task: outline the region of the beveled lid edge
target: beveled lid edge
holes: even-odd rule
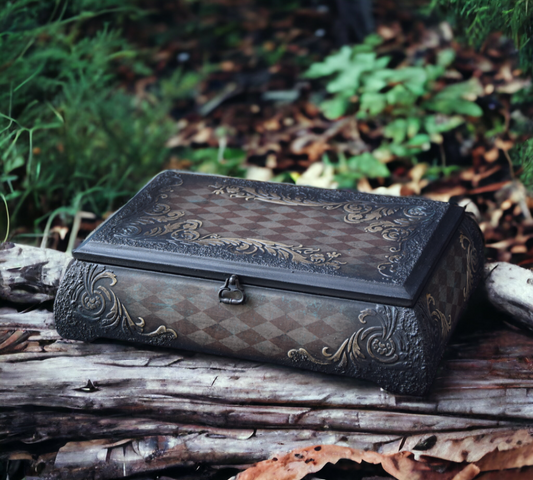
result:
[[[415,304],[422,289],[464,216],[464,209],[456,205],[448,204],[444,215],[403,284],[385,283],[348,277],[339,277],[310,272],[287,269],[284,273],[284,278],[280,280],[280,268],[236,262],[210,258],[186,255],[178,253],[123,245],[117,245],[96,240],[96,233],[100,233],[113,223],[119,221],[124,214],[124,208],[141,195],[156,179],[160,180],[167,176],[196,175],[215,177],[221,180],[242,180],[223,176],[175,171],[165,171],[157,175],[124,206],[102,223],[73,253],[74,258],[90,262],[184,275],[200,278],[224,280],[229,275],[239,275],[245,284],[365,301],[408,307]],[[352,198],[356,195],[360,200],[378,202],[382,200],[414,205],[443,203],[415,197],[395,197],[354,192],[345,192]],[[303,187],[326,191],[332,193],[327,189],[320,189],[312,187]],[[253,183],[267,184],[270,182],[257,182]]]

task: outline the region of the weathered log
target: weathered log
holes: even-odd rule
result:
[[[257,363],[192,353],[127,345],[117,342],[99,341],[91,344],[61,339],[54,329],[52,313],[43,309],[20,313],[4,307],[0,311],[0,441],[3,458],[25,458],[49,463],[50,478],[86,479],[91,469],[100,472],[94,478],[114,478],[136,472],[150,472],[169,467],[206,463],[217,465],[249,464],[277,453],[312,444],[342,444],[355,448],[381,450],[415,448],[421,434],[435,438],[449,443],[455,433],[460,437],[471,430],[487,432],[518,430],[533,423],[533,404],[531,400],[533,384],[533,336],[500,323],[473,331],[464,330],[453,337],[430,395],[423,398],[392,395],[367,382]],[[40,458],[20,448],[21,442],[35,446],[59,442],[69,443]],[[62,267],[54,270],[61,277]]]
[[[113,478],[135,472],[151,472],[163,468],[203,463],[230,465],[251,463],[307,444],[330,443],[379,450],[391,442],[401,443],[405,435],[426,432],[426,436],[455,431],[460,435],[473,429],[519,429],[533,422],[528,388],[533,380],[532,369],[527,360],[533,346],[533,339],[522,332],[504,329],[457,336],[450,347],[434,391],[428,398],[401,397],[386,393],[369,383],[267,365],[183,352],[149,349],[108,342],[85,343],[62,340],[51,327],[51,312],[15,313],[3,308],[0,317],[0,335],[16,336],[16,332],[26,332],[26,337],[18,341],[19,349],[0,356],[0,440],[6,455],[34,459],[32,455],[10,450],[20,442],[37,444],[49,441],[70,441],[65,450],[56,451],[51,462],[50,478],[84,479],[96,467],[100,478]],[[118,440],[124,440],[123,446],[108,447]],[[151,456],[155,450],[160,454],[156,463]]]
[[[17,303],[30,304],[40,303],[54,299],[61,279],[65,270],[72,258],[65,254],[54,250],[18,245],[7,242],[0,245],[0,299],[6,300]]]
[[[533,346],[533,338],[521,332],[508,329],[481,331],[455,338],[451,344],[431,394],[426,397],[404,397],[387,393],[368,382],[325,375],[270,365],[192,353],[152,349],[102,341],[92,344],[52,339],[57,337],[55,332],[36,331],[49,320],[49,313],[33,325],[29,319],[18,321],[26,325],[25,329],[36,333],[28,337],[24,351],[2,355],[0,394],[4,408],[31,405],[52,408],[63,407],[75,409],[109,409],[140,412],[156,411],[174,415],[195,415],[207,424],[221,426],[221,414],[238,424],[246,418],[244,404],[256,406],[256,417],[271,416],[275,412],[262,413],[259,406],[306,407],[281,414],[278,422],[287,425],[311,420],[326,427],[341,428],[345,412],[337,418],[326,416],[319,422],[317,408],[375,409],[433,415],[476,415],[485,417],[529,420],[533,418],[530,390],[533,386],[533,368],[529,360]],[[3,332],[15,329],[0,315],[0,327]],[[435,418],[428,419],[427,429],[436,428]],[[83,390],[89,379],[95,388]],[[346,423],[353,426],[355,416]],[[18,314],[23,318],[29,314]]]
[[[59,449],[51,459],[48,454],[36,459],[21,452],[13,452],[8,458],[23,458],[31,461],[35,465],[48,462],[48,469],[44,472],[47,478],[75,480],[119,478],[134,474],[155,472],[171,467],[188,467],[201,464],[206,465],[231,466],[243,469],[256,462],[275,455],[308,445],[327,444],[338,444],[360,449],[378,450],[381,444],[396,440],[398,437],[330,432],[320,432],[304,430],[213,430],[207,428],[188,431],[184,429],[179,435],[157,436],[150,436],[139,438],[127,438],[116,441],[103,439],[81,442],[72,442]]]
[[[484,284],[488,299],[495,307],[511,316],[514,322],[521,326],[533,331],[533,271],[514,265],[505,262],[489,263],[485,267],[485,280]]]
[[[287,451],[307,445],[324,444],[345,444],[356,448],[373,450],[379,448],[380,444],[398,439],[393,436],[330,432],[320,432],[305,430],[241,430],[209,431],[188,432],[172,436],[152,436],[139,439],[126,439],[118,444],[103,440],[88,442],[73,442],[60,449],[55,460],[55,467],[60,468],[79,467],[84,464],[91,468],[98,466],[100,471],[106,464],[118,470],[119,476],[126,470],[126,474],[158,470],[170,466],[188,466],[200,463],[224,465],[242,465],[251,464],[276,454],[280,451]],[[151,458],[150,463],[145,460]]]
[[[98,414],[69,413],[59,412],[43,408],[28,410],[17,408],[0,411],[0,444],[21,441],[28,444],[60,439],[67,440],[101,438],[119,435],[123,436],[172,434],[180,430],[186,422],[193,422],[199,425],[211,425],[223,428],[278,428],[313,429],[319,431],[335,430],[352,432],[357,431],[401,435],[426,431],[460,431],[483,427],[517,426],[519,422],[494,419],[479,419],[457,416],[445,416],[373,411],[363,409],[287,407],[279,406],[219,405],[215,403],[194,402],[182,398],[180,407],[164,415],[164,420],[152,409],[133,417],[131,412],[102,412]]]
[[[289,451],[321,445],[334,445],[362,451],[370,451],[387,456],[409,455],[416,461],[426,462],[430,459],[444,468],[449,461],[464,469],[466,463],[474,463],[483,471],[518,468],[533,465],[533,448],[530,429],[487,429],[459,432],[404,436],[375,435],[340,432],[321,432],[305,430],[278,430],[214,429],[183,426],[177,434],[126,438],[115,441],[104,439],[68,443],[52,455],[48,454],[36,459],[20,451],[7,454],[6,458],[31,460],[35,466],[41,463],[48,463],[46,478],[91,479],[117,478],[134,474],[154,472],[170,467],[187,467],[201,464],[206,465],[232,466],[242,469],[259,460],[286,455]],[[452,478],[445,474],[430,477],[442,480]],[[397,477],[412,480],[410,476]],[[425,475],[415,477],[425,479]]]

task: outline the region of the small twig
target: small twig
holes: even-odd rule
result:
[[[446,157],[445,152],[442,141],[439,145],[440,152],[442,161],[442,166],[443,168],[446,167]]]
[[[198,109],[200,115],[205,117],[209,114],[219,106],[225,101],[241,93],[243,89],[236,83],[229,83],[223,90],[223,91],[207,102]]]
[[[227,139],[224,135],[223,137],[219,138],[219,146],[217,159],[220,164],[224,161],[224,155],[227,144]]]
[[[96,218],[96,215],[90,212],[78,211],[74,217],[73,225],[71,231],[67,248],[66,254],[70,255],[74,248],[77,237],[80,227],[82,219],[92,219]]]
[[[515,180],[514,168],[509,154],[507,150],[503,150],[505,156],[509,164],[510,169],[510,173],[511,179]]]

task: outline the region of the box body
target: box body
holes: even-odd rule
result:
[[[62,337],[89,341],[102,337],[270,362],[370,380],[393,393],[421,395],[428,391],[447,342],[482,272],[482,238],[475,222],[458,207],[422,199],[391,198],[166,171],[156,178],[127,205],[100,227],[79,249],[61,284],[55,307],[56,326]]]

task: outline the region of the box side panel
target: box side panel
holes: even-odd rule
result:
[[[67,338],[90,341],[100,337],[190,350],[299,367],[321,372],[339,374],[373,381],[389,391],[405,394],[421,394],[428,389],[427,361],[418,321],[412,309],[257,287],[244,286],[247,301],[239,306],[219,302],[218,294],[222,282],[74,261],[65,276],[57,296],[55,307],[56,326],[60,334]]]
[[[427,367],[428,374],[436,372],[447,344],[471,296],[478,284],[483,271],[484,252],[483,237],[475,221],[467,215],[454,235],[444,254],[438,263],[432,276],[423,290],[414,309],[419,322],[423,338],[427,339],[424,356],[432,364]],[[429,378],[426,383],[432,383],[434,378]]]

